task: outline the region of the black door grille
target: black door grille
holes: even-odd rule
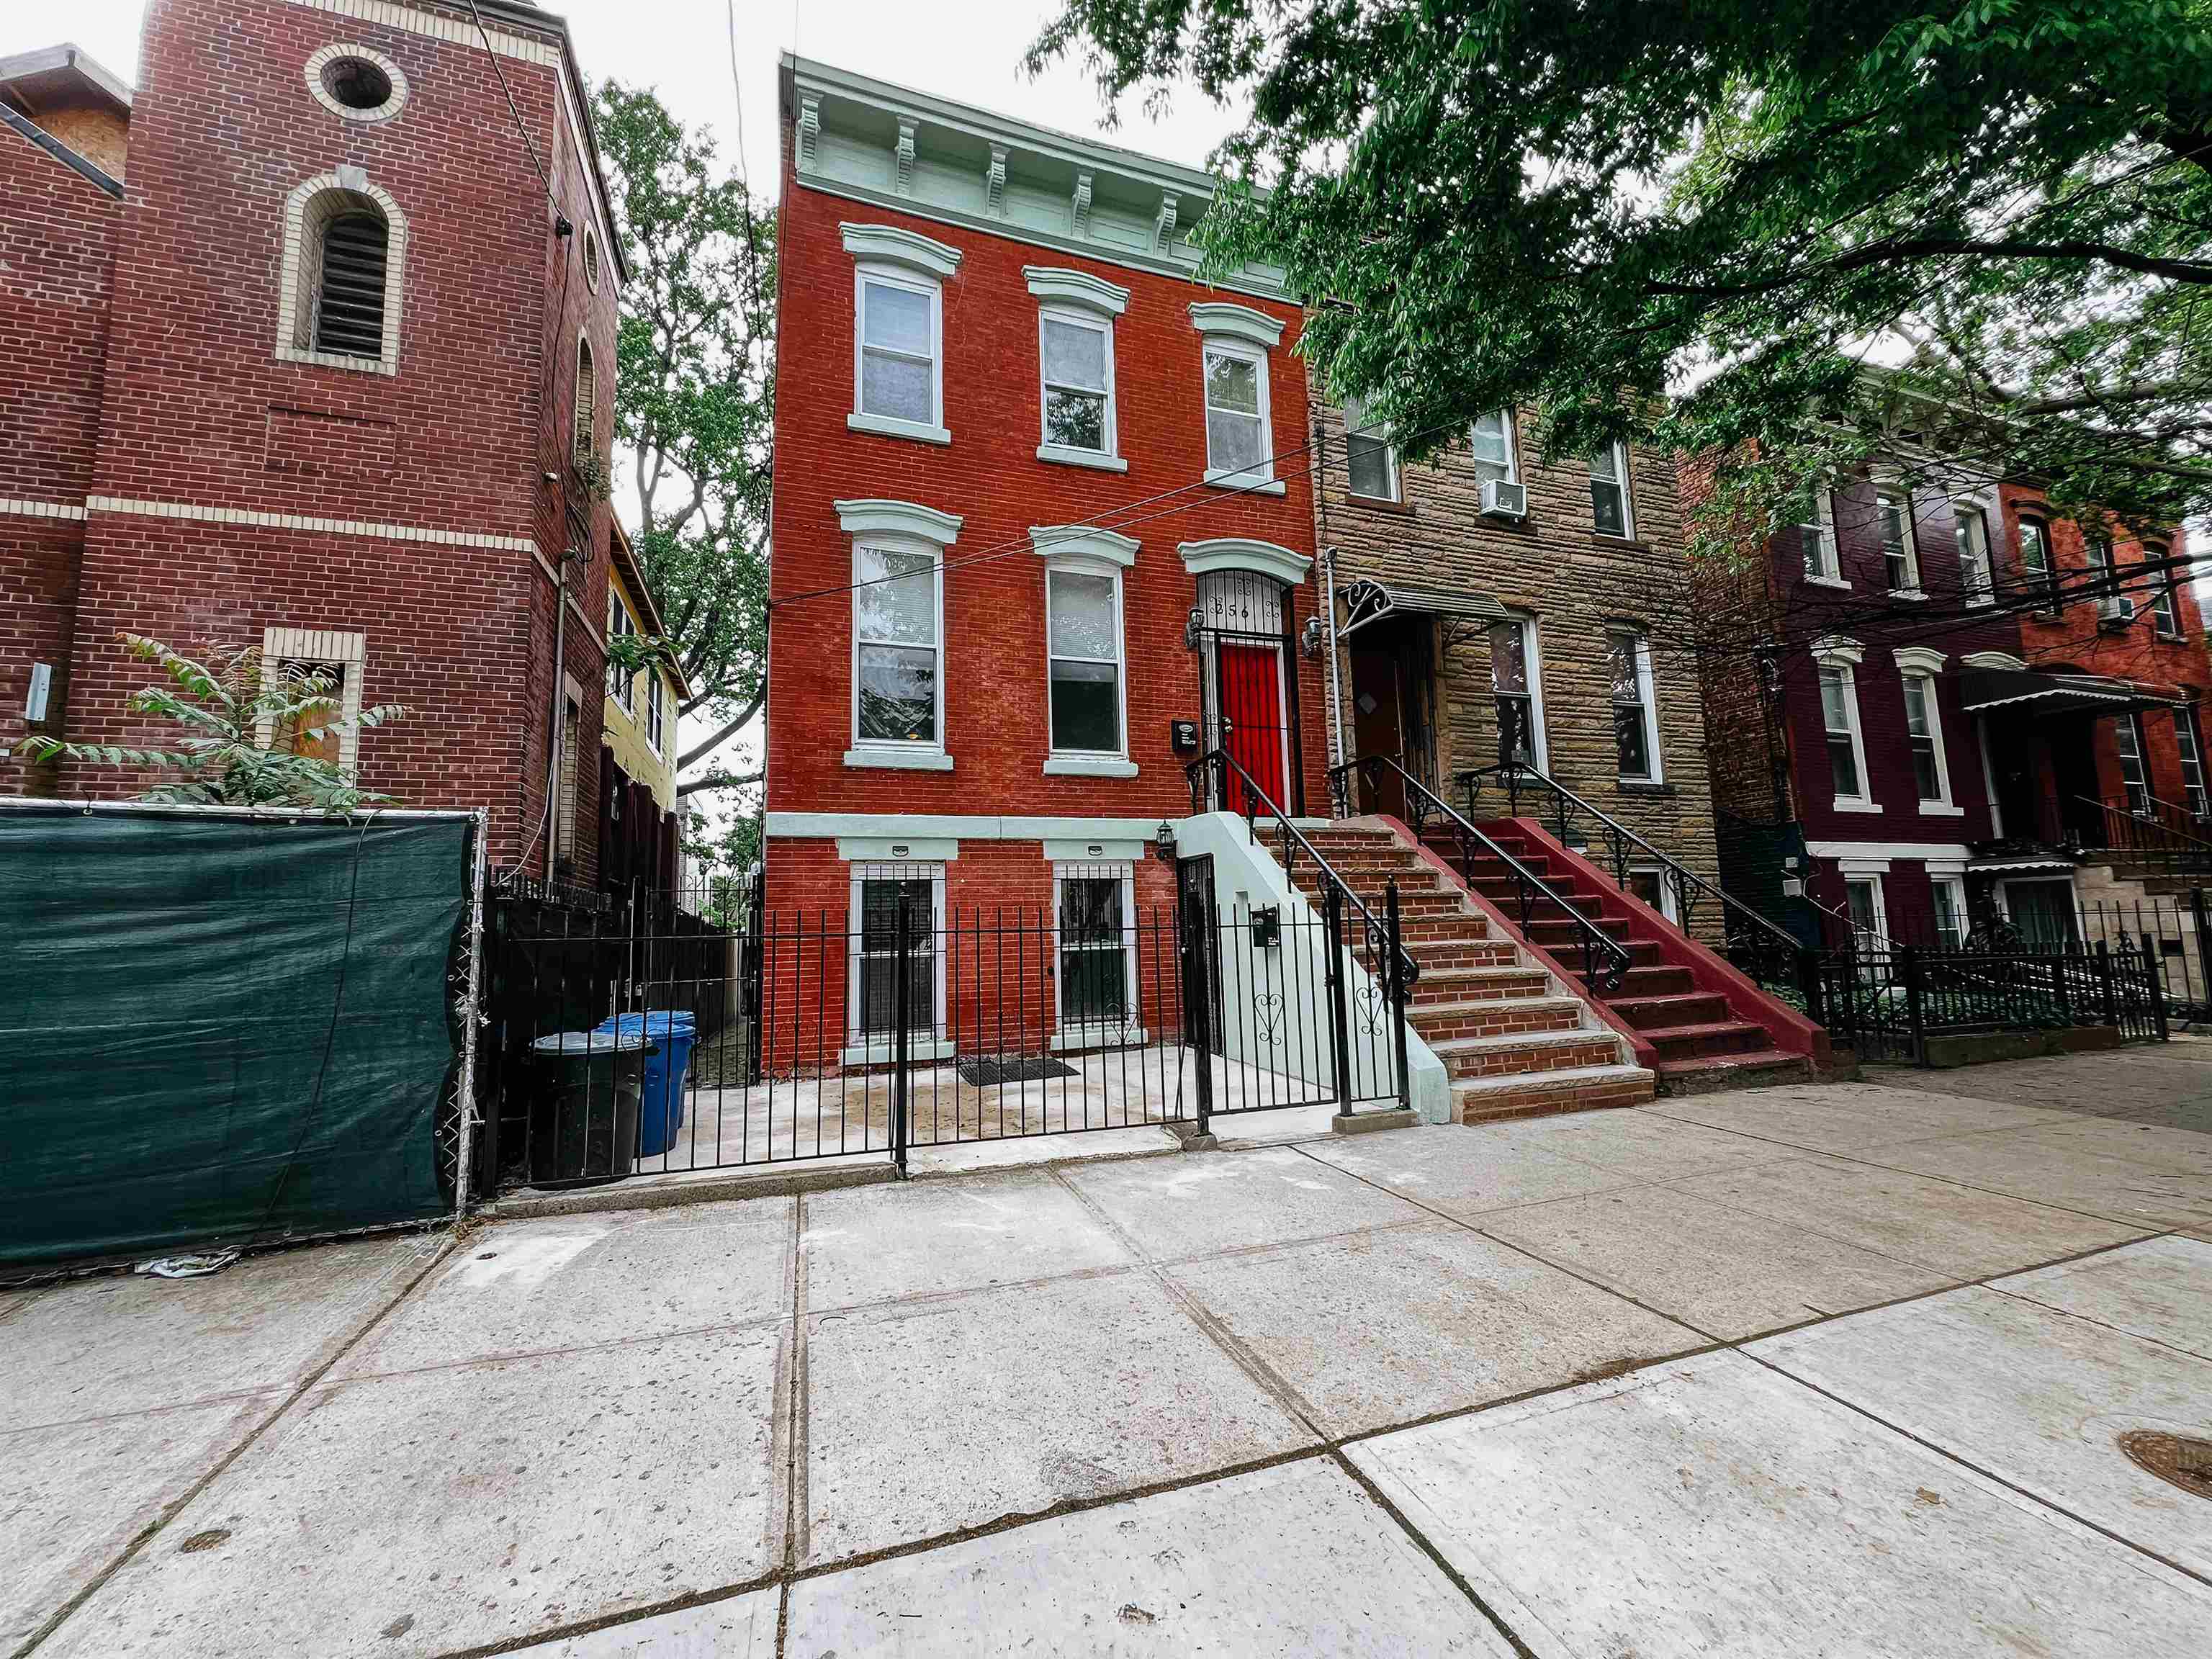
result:
[[[315,320],[314,349],[321,352],[368,357],[380,357],[386,279],[387,228],[380,217],[368,213],[349,213],[331,220],[325,233],[322,280]]]

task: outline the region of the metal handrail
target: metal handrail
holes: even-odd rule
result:
[[[1292,848],[1303,850],[1322,875],[1359,917],[1368,941],[1370,968],[1379,972],[1392,942],[1389,930],[1283,811],[1224,746],[1201,755],[1185,767],[1194,812],[1205,811],[1206,772],[1221,772],[1225,786],[1226,770],[1233,770],[1243,784],[1248,834],[1257,839],[1254,824],[1262,805],[1278,824],[1281,837],[1282,860],[1285,877],[1294,878],[1295,860]],[[1401,985],[1409,988],[1419,980],[1419,966],[1402,947],[1396,951]]]
[[[1340,787],[1354,769],[1365,770],[1388,765],[1419,799],[1419,810],[1412,812],[1412,825],[1417,836],[1424,830],[1431,808],[1451,823],[1460,845],[1462,878],[1472,889],[1471,866],[1476,845],[1502,862],[1515,878],[1522,931],[1527,932],[1536,900],[1550,900],[1581,929],[1584,979],[1592,989],[1617,990],[1632,959],[1630,951],[1576,908],[1571,901],[1407,770],[1397,754],[1362,756],[1330,769],[1332,797],[1348,803],[1348,792]],[[1601,954],[1607,958],[1601,979],[1595,957]]]
[[[2107,846],[2102,849],[2145,853],[2196,861],[2212,862],[2212,840],[2207,840],[2155,813],[2137,811],[2128,805],[2080,795],[2073,797],[2078,804],[2094,807],[2103,815],[2107,829]],[[2179,810],[2148,794],[2145,798],[2153,806],[2166,806],[2170,812]],[[2112,832],[2116,825],[2127,825],[2127,832],[2115,839]]]
[[[1685,924],[1692,905],[1690,890],[1717,899],[1726,912],[1768,935],[1772,941],[1796,951],[1803,943],[1774,921],[1691,872],[1671,855],[1544,773],[1525,765],[1469,769],[1454,775],[1468,790],[1470,809],[1483,778],[1494,775],[1504,775],[1510,805],[1516,809],[1519,787],[1525,781],[1548,788],[1560,803],[1558,822],[1563,843],[1566,839],[1565,805],[1570,803],[1601,823],[1614,844],[1613,859],[1617,884],[1626,888],[1627,854],[1622,843],[1633,843],[1661,864],[1675,887]]]

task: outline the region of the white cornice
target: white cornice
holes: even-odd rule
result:
[[[1030,293],[1040,299],[1072,304],[1117,318],[1125,311],[1130,297],[1130,290],[1077,270],[1024,265],[1024,273]]]
[[[1030,526],[1033,552],[1047,560],[1083,558],[1109,562],[1125,569],[1133,567],[1140,544],[1136,540],[1103,528],[1082,525]]]
[[[1312,565],[1311,559],[1277,544],[1251,538],[1229,538],[1179,544],[1178,551],[1188,572],[1194,575],[1215,571],[1237,569],[1259,571],[1293,586],[1303,582]]]
[[[845,250],[856,258],[899,264],[941,278],[952,276],[963,257],[957,249],[914,232],[890,226],[843,222],[840,227]]]
[[[1231,302],[1215,301],[1191,303],[1188,309],[1194,326],[1204,336],[1226,336],[1271,349],[1279,343],[1285,325],[1282,322],[1255,308]]]
[[[892,500],[869,498],[833,501],[842,529],[848,534],[896,534],[926,540],[942,547],[952,544],[963,524],[962,517],[915,503]]]

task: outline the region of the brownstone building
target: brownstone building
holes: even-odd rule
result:
[[[160,736],[125,707],[145,672],[117,648],[118,630],[152,635],[182,648],[260,645],[272,660],[336,668],[347,707],[404,702],[407,720],[346,740],[340,757],[365,786],[411,805],[489,807],[494,861],[593,878],[611,515],[598,488],[611,436],[617,298],[624,274],[593,143],[586,91],[562,21],[518,0],[480,0],[479,12],[433,0],[339,8],[299,0],[156,0],[148,8],[136,91],[67,46],[0,62],[0,752],[33,731],[122,744]],[[0,766],[0,788],[130,795],[143,781],[102,769]]]

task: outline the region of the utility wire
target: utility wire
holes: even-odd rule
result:
[[[550,203],[563,218],[568,216],[526,127],[475,0],[466,1],[514,120]]]

